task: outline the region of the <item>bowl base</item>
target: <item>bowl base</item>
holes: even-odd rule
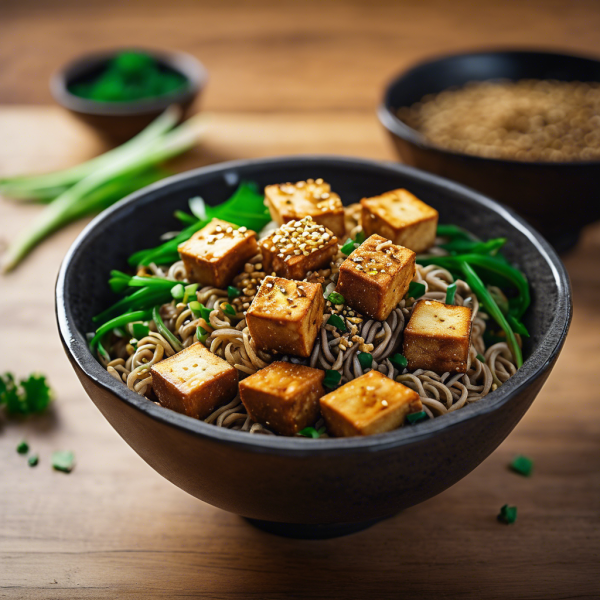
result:
[[[259,529],[266,532],[284,537],[299,539],[327,539],[349,535],[367,529],[385,519],[384,518],[358,522],[350,523],[318,524],[305,524],[274,522],[243,517],[247,522]]]

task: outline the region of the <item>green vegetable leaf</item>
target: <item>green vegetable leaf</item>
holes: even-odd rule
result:
[[[138,340],[145,338],[149,334],[150,330],[148,326],[141,323],[134,323],[132,326],[132,333],[134,337]]]
[[[343,332],[347,332],[347,328],[344,321],[340,316],[336,314],[332,314],[327,321],[327,324],[331,325]]]
[[[228,298],[230,301],[237,297],[241,296],[241,291],[236,287],[232,286],[228,286],[227,290],[228,294]]]
[[[408,362],[405,356],[399,353],[396,353],[389,358],[389,359],[392,364],[396,367],[401,370],[405,369],[407,366]]]
[[[457,286],[456,282],[454,282],[447,287],[446,294],[446,301],[445,303],[449,305],[453,305],[454,303]]]
[[[509,464],[509,468],[513,471],[523,476],[528,477],[532,474],[533,466],[533,462],[531,458],[521,455],[515,457],[511,463]]]
[[[44,376],[37,374],[31,374],[27,379],[20,382],[24,393],[24,399],[28,413],[39,413],[44,411],[48,406],[52,398],[52,392],[46,381]]]
[[[373,359],[372,354],[368,353],[359,352],[357,356],[358,360],[360,364],[363,369],[371,368],[372,367]]]
[[[238,314],[237,313],[235,309],[231,304],[225,303],[224,302],[223,308],[223,312],[231,316],[235,316]]]
[[[178,284],[171,288],[171,294],[175,300],[179,300],[183,299],[185,292],[184,287],[182,284]]]
[[[202,343],[205,343],[208,338],[211,334],[199,325],[196,330],[196,336],[198,340]]]
[[[297,435],[310,438],[317,439],[327,430],[324,426],[318,430],[311,426],[309,426],[299,431]]]
[[[516,521],[517,515],[517,506],[510,506],[506,503],[501,509],[497,517],[498,521],[507,524],[512,524]]]
[[[333,370],[325,370],[325,376],[323,382],[323,386],[330,388],[335,388],[340,383],[341,379],[341,373],[337,371]]]
[[[348,239],[343,245],[340,250],[344,254],[348,256],[349,255],[353,252],[355,248],[355,244],[354,240],[350,239]]]
[[[406,418],[406,419],[408,423],[413,424],[426,420],[429,418],[426,412],[424,411],[419,411],[421,412],[409,413]]]
[[[55,470],[67,473],[70,473],[73,469],[75,464],[75,460],[74,453],[70,451],[57,451],[52,454],[52,461],[51,459],[52,466]]]
[[[423,284],[418,282],[412,281],[409,286],[407,294],[407,297],[417,299],[424,295],[426,291],[426,286]]]
[[[345,303],[345,300],[342,294],[338,293],[334,291],[330,293],[327,299],[329,301],[334,305],[341,305]]]

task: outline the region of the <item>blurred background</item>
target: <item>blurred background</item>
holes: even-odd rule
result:
[[[400,589],[407,597],[522,598],[597,598],[599,540],[600,405],[591,375],[597,369],[600,346],[600,229],[597,223],[586,228],[578,246],[564,257],[574,288],[575,316],[563,355],[540,397],[507,441],[482,465],[453,488],[394,519],[351,538],[321,542],[303,542],[274,538],[245,526],[237,517],[200,503],[166,483],[120,440],[85,396],[61,349],[53,317],[53,289],[59,262],[88,219],[74,222],[34,251],[13,274],[0,279],[0,370],[24,375],[33,368],[46,372],[58,396],[50,414],[25,424],[0,423],[0,596],[11,598],[221,597],[396,597]],[[375,113],[386,84],[397,74],[424,59],[447,53],[512,47],[555,50],[600,57],[600,3],[596,0],[507,2],[454,0],[370,1],[204,0],[142,1],[0,0],[0,177],[45,172],[78,164],[110,148],[113,143],[57,104],[50,91],[49,78],[70,61],[87,52],[124,47],[178,50],[192,54],[208,70],[208,81],[191,110],[208,115],[201,143],[168,166],[172,172],[232,159],[302,153],[332,153],[398,161],[397,153]],[[14,447],[25,436],[43,453],[59,448],[76,450],[77,469],[68,478],[42,464],[35,470],[22,465]],[[0,198],[0,253],[37,214],[41,207]],[[536,458],[536,479],[524,480],[507,473],[506,464],[519,452]],[[519,503],[520,522],[500,529],[494,514],[508,500]]]

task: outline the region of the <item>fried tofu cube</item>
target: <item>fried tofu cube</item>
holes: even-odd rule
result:
[[[293,220],[299,220],[307,216],[311,217],[318,223],[326,227],[339,237],[343,237],[345,233],[345,219],[343,206],[339,196],[331,190],[330,185],[321,179],[314,180],[310,179],[306,181],[300,181],[294,184],[290,183],[272,185],[265,187],[265,200],[270,212],[272,219],[280,225]]]
[[[422,406],[418,393],[376,371],[372,370],[358,378],[349,382],[320,399],[321,412],[329,433],[337,437],[366,436],[391,431],[402,425],[407,414],[422,411]]]
[[[179,245],[178,249],[186,269],[188,279],[193,282],[223,288],[227,286],[240,271],[245,263],[259,252],[255,232],[219,219],[214,219],[188,240]]]
[[[361,223],[366,237],[376,233],[390,240],[394,243],[405,247],[417,253],[423,252],[432,246],[435,241],[439,213],[434,209],[417,198],[405,189],[397,189],[378,196],[361,200],[362,211],[361,216]]]
[[[319,399],[324,393],[323,385],[324,371],[306,366],[282,362],[275,362],[239,382],[241,399],[251,419],[282,435],[293,436],[306,427],[315,423],[319,416]]]
[[[265,272],[270,273],[275,272],[278,276],[290,279],[303,280],[309,271],[313,271],[322,267],[328,267],[332,259],[338,253],[338,239],[329,229],[317,223],[310,217],[306,217],[298,221],[291,221],[283,225],[266,238],[261,240],[260,244]]]
[[[187,348],[170,357],[151,366],[152,387],[161,405],[176,411],[198,419],[204,419],[216,408],[230,401],[236,396],[238,389],[238,377],[237,370],[224,360],[212,353],[200,343],[196,342]]]
[[[316,338],[318,334],[323,320],[324,302],[321,285],[316,283],[300,282],[277,277],[268,276],[263,281],[246,314],[246,321],[255,346],[260,350],[304,357],[310,356]]]
[[[415,253],[407,248],[395,245],[375,233],[350,254],[340,267],[336,291],[342,295],[349,306],[362,314],[381,321],[385,320],[405,295],[415,274]]]
[[[430,370],[440,374],[447,372],[454,373],[465,373],[468,369],[469,352],[471,344],[472,311],[469,307],[449,305],[433,300],[421,299],[415,305],[403,335],[403,352],[408,362],[408,370],[422,369]]]

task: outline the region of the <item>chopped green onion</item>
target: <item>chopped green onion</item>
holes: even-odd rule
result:
[[[414,424],[428,419],[429,418],[426,412],[425,411],[421,411],[419,412],[411,413],[407,415],[406,419],[410,424]]]
[[[357,234],[354,241],[358,244],[360,245],[366,240],[364,231],[360,230]]]
[[[485,364],[486,361],[484,356],[482,354],[478,353],[476,357],[479,361]]]
[[[334,305],[341,305],[345,303],[345,300],[342,294],[339,293],[334,291],[330,293],[327,299],[330,302]]]
[[[309,426],[299,431],[297,435],[310,438],[317,439],[327,430],[324,426],[318,430],[311,426]]]
[[[340,249],[342,253],[348,256],[349,255],[353,252],[355,248],[355,244],[354,240],[350,239],[348,239]]]
[[[196,330],[196,336],[198,340],[202,343],[206,342],[210,334],[210,333],[203,328],[199,326],[198,326]]]
[[[26,454],[29,450],[29,446],[27,442],[26,441],[22,441],[17,445],[16,450],[19,454]]]
[[[198,284],[190,284],[185,286],[185,293],[189,296],[195,295],[197,291],[199,286]]]
[[[360,364],[363,369],[371,368],[373,360],[372,354],[360,352],[357,357]]]
[[[338,315],[336,314],[332,314],[329,318],[327,322],[327,324],[331,325],[343,332],[346,332],[347,330],[344,320]]]
[[[509,468],[513,471],[528,478],[531,474],[533,469],[533,461],[529,458],[522,455],[514,457],[513,461],[509,464]]]
[[[30,467],[34,467],[38,465],[39,460],[39,456],[38,454],[34,454],[28,458],[28,464]]]
[[[149,335],[150,330],[148,326],[142,323],[133,323],[131,328],[133,336],[138,340],[140,340]]]
[[[392,364],[401,370],[405,369],[407,366],[408,362],[405,356],[399,353],[396,353],[389,358],[389,359]]]
[[[57,451],[52,454],[52,465],[55,470],[64,472],[69,473],[73,470],[74,466],[75,457],[73,452],[69,451]]]
[[[171,346],[176,353],[182,350],[181,344],[172,332],[167,328],[162,319],[159,312],[159,307],[155,307],[152,311],[152,317],[154,321],[158,331],[167,341]]]
[[[183,299],[185,292],[184,288],[182,284],[178,284],[173,287],[172,286],[171,293],[172,295],[175,300],[179,300]]]
[[[506,318],[514,332],[524,337],[530,337],[528,330],[522,322],[518,320],[512,315],[508,314]]]
[[[325,387],[332,388],[336,387],[341,381],[341,373],[337,371],[333,370],[326,370],[324,379],[323,384]]]
[[[227,290],[228,296],[228,298],[230,301],[237,297],[241,296],[241,291],[236,287],[232,286],[228,286]]]
[[[200,310],[200,316],[208,323],[206,324],[210,323],[210,316],[215,309],[211,309],[206,307],[202,304]]]
[[[517,515],[517,506],[510,506],[506,503],[501,509],[497,517],[498,521],[507,524],[512,524],[516,521]]]
[[[457,289],[457,285],[456,282],[449,285],[448,286],[446,292],[446,301],[445,303],[449,305],[453,305],[455,300],[455,294]]]
[[[426,286],[422,283],[412,281],[409,286],[407,294],[407,297],[417,299],[424,295],[426,291]]]
[[[224,313],[229,315],[232,316],[236,316],[237,314],[236,310],[235,309],[231,304],[225,303],[222,305],[223,311]]]
[[[464,229],[458,226],[449,224],[438,224],[437,229],[436,235],[439,237],[448,237],[452,239],[457,238],[472,241],[477,239],[471,233]]]
[[[194,216],[198,220],[207,220],[207,215],[206,206],[204,201],[201,197],[197,196],[190,199],[188,203],[190,210]]]
[[[194,317],[197,318],[201,317],[203,305],[200,302],[196,301],[191,301],[193,302],[189,302],[188,306],[190,310],[191,310]]]

